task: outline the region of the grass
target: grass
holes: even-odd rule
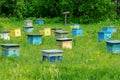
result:
[[[54,36],[46,37],[42,36],[43,43],[40,45],[34,45],[28,44],[27,39],[26,33],[23,31],[24,23],[23,21],[18,21],[10,19],[0,19],[0,25],[4,27],[0,29],[4,30],[8,29],[9,30],[15,28],[21,28],[22,30],[22,36],[17,38],[13,38],[12,37],[10,41],[7,41],[0,39],[0,44],[7,43],[16,43],[20,44],[20,56],[18,57],[6,57],[0,56],[0,80],[49,80],[120,80],[120,55],[116,54],[111,54],[106,52],[106,44],[103,40],[103,42],[98,42],[97,37],[97,32],[101,31],[101,28],[105,26],[113,25],[117,27],[117,32],[112,35],[112,39],[120,39],[119,32],[120,34],[120,29],[119,24],[120,26],[120,21],[107,21],[94,24],[86,24],[88,25],[81,24],[81,26],[80,26],[83,30],[83,36],[79,37],[73,37],[73,47],[70,51],[70,49],[64,49],[57,46],[56,45],[56,41]],[[55,49],[55,48],[59,49],[64,50],[62,62],[57,62],[53,63],[45,62],[42,61],[41,50],[46,49]],[[69,26],[70,25],[65,25],[57,23],[52,24],[50,23],[51,24],[47,24],[40,26],[34,24],[34,32],[32,33],[39,33],[39,30],[45,27],[60,27],[64,30],[70,31],[69,32],[69,37],[71,37],[71,30]],[[0,48],[0,54],[2,54],[1,47]]]

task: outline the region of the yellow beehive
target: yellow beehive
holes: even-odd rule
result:
[[[17,28],[19,29],[16,29],[10,30],[10,36],[13,37],[17,37],[21,36],[21,29]]]
[[[49,28],[45,28],[42,30],[40,30],[40,34],[46,36],[50,36],[51,34],[51,29]]]
[[[70,38],[58,38],[57,41],[57,45],[63,48],[70,49],[72,49],[72,39]]]
[[[71,29],[76,28],[80,28],[80,24],[72,24],[70,25]]]

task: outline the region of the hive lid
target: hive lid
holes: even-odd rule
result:
[[[120,40],[112,40],[108,41],[105,42],[109,43],[114,43],[112,44],[116,43],[120,43]]]
[[[83,30],[80,28],[72,28],[72,30]]]
[[[9,31],[3,31],[1,32],[0,33],[9,33]]]
[[[23,20],[26,22],[32,22],[32,20]]]
[[[42,50],[42,52],[47,53],[62,53],[64,51],[56,49],[52,49],[50,50]]]
[[[117,28],[114,26],[108,26],[106,27],[102,27],[105,28]]]
[[[68,34],[68,31],[58,31],[60,32],[56,32],[54,33],[63,34]]]
[[[39,18],[35,20],[42,21],[45,19]]]
[[[62,28],[52,28],[52,30],[62,30]]]
[[[101,32],[97,32],[100,34],[108,33],[111,34],[111,32],[103,31]]]
[[[27,34],[27,36],[43,36],[40,34]]]
[[[56,41],[72,41],[72,38],[57,38]]]
[[[26,26],[23,28],[33,28],[33,26],[28,26],[30,27]]]
[[[1,44],[2,47],[19,47],[21,45],[17,44]]]

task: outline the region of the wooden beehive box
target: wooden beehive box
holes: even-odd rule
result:
[[[62,28],[53,28],[51,29],[52,31],[52,35],[54,36],[56,32],[62,31]]]
[[[13,37],[20,37],[21,35],[21,29],[17,28],[19,29],[16,29],[10,30],[10,36]]]
[[[46,36],[51,36],[51,29],[49,28],[45,28],[42,30],[40,30],[40,34]]]
[[[105,32],[109,32],[113,33],[117,31],[116,27],[114,26],[108,26],[110,27],[106,27],[102,28],[102,31]]]
[[[80,24],[70,24],[71,29],[74,28],[80,28]]]
[[[36,22],[36,24],[41,25],[45,24],[44,23],[44,20],[42,19],[37,19]]]
[[[38,34],[30,34],[26,35],[28,36],[28,43],[31,44],[41,44],[42,42],[42,35]]]
[[[32,20],[24,20],[24,26],[27,27],[32,27],[33,25],[32,24]]]
[[[62,50],[52,49],[50,50],[42,50],[42,60],[45,61],[55,62],[56,61],[62,61],[62,55],[63,51]]]
[[[72,49],[72,38],[57,38],[56,41],[57,41],[57,45],[63,48],[70,49]]]
[[[59,38],[64,38],[68,37],[68,32],[66,31],[58,31],[60,32],[55,32],[56,37]]]
[[[101,41],[106,41],[110,40],[112,33],[110,32],[98,32],[98,39],[99,43]]]
[[[24,27],[24,31],[27,32],[33,32],[33,28],[34,29],[31,25],[31,27]]]
[[[111,41],[106,41],[107,51],[107,52],[112,53],[120,53],[120,40],[109,40]]]
[[[72,36],[82,36],[83,32],[83,30],[79,28],[73,28],[72,31]]]
[[[20,55],[20,45],[18,44],[1,44],[2,50],[2,55],[5,56],[15,56],[13,55],[18,56]]]
[[[0,32],[0,38],[4,39],[5,40],[10,40],[10,35],[9,31],[2,31],[4,32]]]

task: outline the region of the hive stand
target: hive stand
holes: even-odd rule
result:
[[[61,13],[65,15],[64,18],[64,23],[66,26],[67,22],[67,15],[71,12],[68,11]]]

